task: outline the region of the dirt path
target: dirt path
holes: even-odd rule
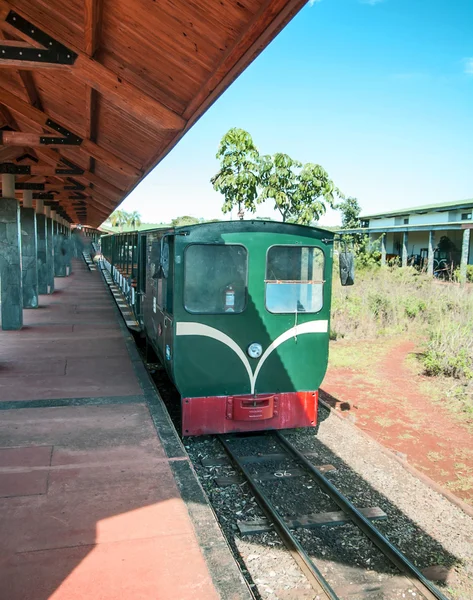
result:
[[[417,350],[415,344],[407,340],[398,340],[386,347],[386,342],[373,344],[369,363],[350,366],[337,366],[336,358],[330,366],[323,384],[321,398],[385,446],[394,451],[432,479],[468,503],[473,506],[473,436],[467,425],[459,422],[450,411],[428,396],[422,388],[428,378],[414,373],[405,360]],[[346,351],[351,349],[355,354],[357,350],[357,343],[335,342]]]

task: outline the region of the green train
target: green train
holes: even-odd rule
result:
[[[139,323],[181,396],[183,435],[192,435],[315,426],[317,418],[318,390],[326,372],[329,340],[334,234],[327,230],[292,224],[258,220],[203,223],[190,226],[102,236],[101,245],[104,266],[123,289]],[[352,258],[346,251],[341,262],[342,284],[353,283]]]

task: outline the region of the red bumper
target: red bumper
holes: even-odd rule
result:
[[[187,398],[182,398],[182,432],[184,436],[223,433],[306,427],[315,427],[317,420],[318,390],[309,392],[295,392],[275,394],[262,394],[255,396],[249,395]]]

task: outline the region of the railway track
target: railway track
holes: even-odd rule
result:
[[[327,465],[315,467],[307,457],[291,444],[287,438],[278,431],[259,435],[244,436],[220,435],[219,439],[230,459],[243,475],[258,503],[267,517],[267,522],[243,523],[239,527],[248,533],[274,529],[310,582],[318,598],[334,600],[351,597],[362,598],[418,598],[449,600],[374,526],[370,520],[383,517],[383,512],[378,509],[358,509],[345,497],[336,488],[322,472],[331,470]],[[349,522],[357,527],[395,569],[399,575],[386,578],[382,583],[371,576],[364,579],[363,584],[349,582],[341,583],[332,577],[330,583],[322,571],[326,570],[326,561],[314,560],[296,532],[304,529]],[[306,483],[309,478],[321,493],[340,510],[334,512],[320,513],[309,515],[287,515],[293,512],[290,506],[281,507],[280,495],[272,493],[274,483],[291,481],[291,485],[301,476]],[[289,496],[295,498],[298,493],[296,486]]]

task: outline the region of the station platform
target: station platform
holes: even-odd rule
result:
[[[89,271],[83,260],[74,259],[72,276],[55,279],[56,292],[49,296],[40,296],[40,308],[24,311],[24,328],[18,331],[4,331],[0,335],[0,598],[7,600],[149,600],[202,600],[251,598],[185,452],[99,271]]]

